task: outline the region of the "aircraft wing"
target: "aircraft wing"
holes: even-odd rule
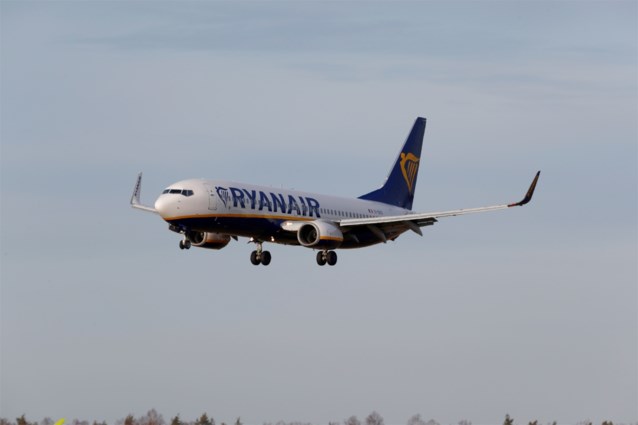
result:
[[[339,222],[339,226],[345,230],[349,229],[353,229],[360,226],[368,227],[374,233],[378,235],[380,239],[385,240],[386,229],[388,230],[399,227],[407,228],[422,236],[421,227],[431,225],[437,222],[439,218],[484,212],[495,211],[518,206],[523,206],[531,201],[541,171],[538,171],[529,188],[524,198],[520,201],[515,203],[476,208],[462,209],[438,212],[426,213],[412,213],[403,215],[371,218],[355,219],[344,219]]]

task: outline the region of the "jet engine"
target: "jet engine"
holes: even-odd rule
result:
[[[316,221],[306,223],[301,226],[298,231],[297,236],[299,242],[302,246],[322,249],[334,249],[341,245],[343,238],[343,234],[339,227],[332,223],[319,220],[314,220]]]
[[[230,241],[230,236],[222,234],[207,232],[198,232],[194,231],[188,233],[188,238],[193,246],[210,249],[220,249],[225,247]]]

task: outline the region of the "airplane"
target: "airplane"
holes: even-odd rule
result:
[[[269,251],[263,249],[264,242],[307,247],[317,251],[316,264],[334,266],[337,262],[336,249],[360,248],[395,240],[407,230],[423,236],[421,228],[435,224],[440,218],[506,209],[527,204],[531,200],[540,175],[538,171],[523,199],[514,203],[475,208],[426,213],[413,212],[412,207],[421,157],[422,145],[427,119],[418,116],[383,186],[355,199],[254,185],[222,180],[190,179],[171,184],[159,196],[152,207],[144,205],[140,202],[142,179],[142,172],[138,175],[130,202],[133,208],[158,214],[168,223],[170,230],[183,236],[179,243],[180,249],[188,249],[192,246],[217,250],[225,247],[233,238],[244,237],[257,246],[249,255],[252,265],[270,265],[272,257]]]

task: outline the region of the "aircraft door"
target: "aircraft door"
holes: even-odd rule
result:
[[[218,201],[217,196],[215,192],[215,190],[212,186],[206,185],[206,187],[208,194],[208,209],[211,210],[216,211],[218,206]]]

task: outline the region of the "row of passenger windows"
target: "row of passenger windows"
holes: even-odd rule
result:
[[[347,218],[374,218],[374,215],[357,213],[325,208],[319,208],[319,212],[323,215],[328,215]],[[267,204],[270,209],[270,203],[259,202],[257,204],[260,209],[266,206]],[[305,215],[307,211],[307,206],[300,206],[300,210],[303,210],[303,214]],[[284,203],[283,206],[283,211],[289,208],[289,204]],[[180,193],[180,191],[173,192],[173,189],[169,192],[165,189],[164,193],[175,193]],[[292,210],[295,211],[294,207]]]
[[[336,216],[348,218],[371,218],[374,216],[367,214],[363,214],[343,211],[325,208],[320,208],[320,212],[323,214]]]
[[[181,194],[188,197],[188,196],[192,196],[194,194],[192,190],[184,189],[166,189],[161,193],[164,194],[169,194],[167,193],[174,194]]]

